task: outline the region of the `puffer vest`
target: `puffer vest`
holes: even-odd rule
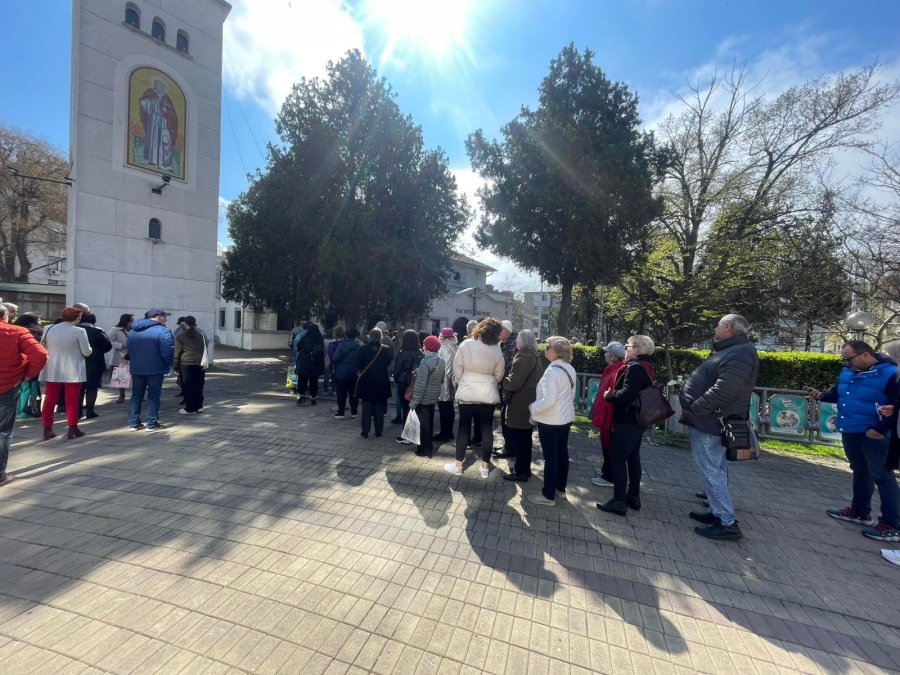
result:
[[[838,396],[838,417],[835,424],[842,433],[863,433],[878,424],[880,419],[875,405],[889,405],[894,402],[889,400],[884,391],[890,379],[896,377],[898,369],[896,365],[882,361],[865,372],[857,372],[847,367],[843,368],[837,384]]]

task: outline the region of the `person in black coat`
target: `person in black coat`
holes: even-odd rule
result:
[[[384,418],[386,411],[386,402],[391,394],[389,371],[391,359],[391,349],[382,344],[382,331],[378,328],[374,328],[368,333],[369,341],[357,351],[356,366],[359,373],[356,386],[356,396],[361,402],[361,436],[367,439],[373,420],[376,438],[383,434]]]
[[[405,424],[410,408],[409,402],[405,398],[405,393],[412,380],[413,374],[417,369],[424,355],[422,351],[418,334],[413,330],[406,330],[403,335],[401,345],[401,350],[394,361],[393,374],[401,404],[401,415],[391,421],[396,424]]]
[[[317,405],[318,378],[324,374],[325,364],[325,350],[324,339],[318,326],[314,323],[308,323],[302,338],[297,343],[295,351],[295,373],[298,379],[297,388],[298,395],[296,404],[299,406],[307,404],[306,392],[308,387],[310,394],[310,405]]]
[[[640,450],[645,427],[638,424],[636,403],[641,391],[654,385],[657,377],[649,359],[656,349],[652,339],[647,336],[636,335],[629,338],[626,344],[626,365],[618,373],[613,388],[599,394],[613,406],[612,415],[613,429],[611,437],[610,461],[614,493],[612,499],[605,503],[596,503],[600,510],[623,516],[627,515],[627,509],[640,510],[640,484],[642,473]]]
[[[86,416],[89,420],[99,416],[94,410],[99,390],[102,386],[102,377],[106,370],[105,354],[112,350],[112,344],[104,330],[95,326],[96,316],[89,312],[82,315],[82,320],[79,326],[87,332],[88,340],[92,349],[91,356],[85,357],[86,373],[87,380],[82,384],[79,417]]]

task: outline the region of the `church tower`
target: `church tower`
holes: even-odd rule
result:
[[[153,306],[180,315],[194,315],[211,336],[214,326],[219,188],[223,24],[232,6],[221,0],[74,0],[70,153],[74,183],[69,192],[67,303],[81,302],[90,305],[101,327],[113,326],[123,312],[140,316]]]

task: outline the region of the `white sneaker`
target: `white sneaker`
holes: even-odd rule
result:
[[[356,419],[358,418],[358,414],[352,414],[351,417],[352,419]]]
[[[335,414],[334,417],[337,420],[342,420],[346,418],[344,417],[346,416],[342,415]]]
[[[535,494],[529,494],[527,497],[528,501],[535,504],[545,506],[555,507],[556,504],[554,500],[550,500],[545,497],[540,492]]]
[[[564,491],[556,490],[555,493],[555,497],[567,501],[567,493]]]
[[[601,487],[613,487],[614,483],[610,482],[599,476],[591,480],[592,484]]]
[[[485,467],[482,465],[480,469],[480,473],[481,477],[487,479],[489,476],[491,471],[490,467]]]
[[[183,409],[179,409],[179,413],[185,415],[192,415],[197,413],[195,412],[188,412],[186,409],[182,408]]]
[[[205,408],[201,407],[195,412],[202,412],[205,410],[203,409]]]
[[[444,470],[451,474],[459,476],[463,474],[463,470],[454,463],[456,462],[452,462],[444,465]]]

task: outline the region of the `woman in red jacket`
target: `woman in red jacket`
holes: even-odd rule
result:
[[[612,404],[606,401],[602,395],[606,391],[612,388],[620,371],[625,365],[625,348],[620,342],[612,341],[603,348],[605,359],[608,365],[602,373],[598,394],[595,399],[592,414],[592,423],[599,431],[599,436],[603,458],[603,464],[596,477],[592,480],[593,484],[602,487],[612,487],[612,475],[609,452],[613,425],[612,416]]]

